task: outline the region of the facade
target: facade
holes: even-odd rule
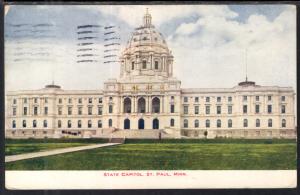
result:
[[[6,137],[23,138],[40,138],[81,137],[85,138],[98,137],[108,138],[113,137],[140,138],[216,138],[220,137],[233,138],[296,138],[294,102],[295,93],[291,87],[261,86],[249,81],[241,82],[233,88],[207,88],[187,89],[181,88],[181,82],[173,76],[173,56],[166,43],[161,33],[157,31],[151,22],[151,15],[147,12],[144,17],[143,25],[135,29],[127,45],[120,58],[120,75],[118,79],[110,79],[104,83],[104,90],[64,90],[59,86],[52,84],[38,90],[11,91],[6,94]]]

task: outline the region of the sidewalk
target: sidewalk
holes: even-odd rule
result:
[[[106,143],[104,144],[96,144],[85,146],[72,147],[68,148],[58,149],[47,151],[38,152],[22,154],[17,155],[5,156],[5,162],[11,162],[21,160],[29,159],[34,158],[47,156],[61,154],[66,153],[79,151],[92,149],[104,147],[109,146],[118,145],[121,143]]]

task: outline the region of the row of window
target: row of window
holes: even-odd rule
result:
[[[99,99],[98,97],[98,103],[102,104],[103,103],[102,98],[101,96]],[[194,97],[194,102],[199,102],[199,97]],[[88,98],[88,103],[93,103],[93,98]],[[158,69],[158,61],[155,61],[155,69]],[[23,98],[23,103],[25,104],[28,102],[27,98]],[[232,97],[230,96],[226,98],[228,98],[228,102],[232,102]],[[248,96],[243,96],[243,100],[247,102]],[[143,61],[143,68],[146,69],[146,61]],[[82,98],[78,98],[78,103],[81,104],[82,104]],[[59,98],[58,101],[59,104],[61,104],[63,100],[62,98]],[[281,96],[281,101],[284,102],[285,100],[285,96]],[[184,97],[184,102],[187,103],[188,101],[188,97]],[[73,98],[69,98],[68,101],[69,104],[71,104],[73,100],[71,99]],[[268,97],[268,101],[270,101],[272,100],[272,96],[269,95]],[[210,97],[206,97],[206,102],[210,102]],[[221,97],[217,97],[217,102],[221,102]],[[38,103],[38,98],[34,98],[34,103]],[[17,104],[17,99],[13,99],[13,104]],[[256,96],[256,101],[259,101],[260,97],[261,96]],[[48,98],[44,98],[44,102],[47,103],[48,103]],[[134,70],[134,62],[132,62],[132,70]],[[174,100],[174,96],[171,96],[171,100]],[[110,101],[112,101],[112,97],[110,97]]]
[[[23,115],[28,115],[28,107],[24,107],[23,110]],[[38,107],[34,107],[33,111],[33,115],[38,115]],[[72,107],[68,107],[68,115],[72,115],[73,111]],[[88,115],[92,115],[93,113],[92,107],[88,107]],[[63,114],[62,109],[62,107],[58,107],[58,115],[62,115]],[[78,107],[78,111],[77,113],[78,115],[82,115],[82,107]],[[98,107],[98,115],[102,115],[102,107]],[[44,113],[42,114],[47,115],[48,113],[48,107],[44,107]],[[109,105],[109,113],[113,113],[113,106],[111,105]],[[13,109],[13,116],[16,116],[17,110],[17,109],[15,106]]]
[[[228,128],[232,128],[233,127],[233,123],[231,119],[230,118],[227,122],[227,126]],[[221,128],[222,124],[221,120],[219,118],[216,122],[216,124],[217,128]],[[184,119],[184,128],[188,128],[189,127],[189,123],[188,119]],[[197,119],[195,120],[194,121],[194,128],[198,128],[199,126],[199,120]],[[208,118],[205,122],[205,126],[206,128],[210,128],[210,121]],[[256,119],[255,124],[256,127],[260,127],[261,123],[260,119]],[[244,119],[243,122],[243,127],[248,127],[248,119]],[[286,120],[284,119],[282,119],[281,123],[281,127],[286,127]],[[273,123],[272,119],[268,119],[268,127],[272,127],[272,123]],[[174,125],[174,120],[173,122],[171,118],[170,125],[170,126]]]
[[[152,112],[155,113],[159,113],[160,111],[160,106],[159,102],[155,102],[152,106]],[[131,102],[127,104],[125,100],[124,108],[124,112],[127,113],[131,113]],[[139,113],[145,113],[145,103],[142,103],[138,104],[138,109]],[[248,107],[247,105],[243,105],[243,113],[246,114],[248,113]],[[282,114],[286,113],[286,107],[285,105],[281,105],[281,112]],[[255,113],[260,113],[260,105],[255,105]],[[205,114],[210,114],[210,106],[205,106]],[[170,105],[170,113],[174,113],[175,111],[175,107],[172,103],[172,105]],[[194,109],[194,114],[199,114],[199,106],[195,106]],[[267,107],[267,111],[268,113],[272,113],[272,105],[268,105]],[[184,114],[188,114],[189,112],[189,108],[188,106],[184,106]],[[221,106],[217,106],[216,108],[216,112],[217,114],[221,114]],[[33,115],[38,115],[38,107],[34,107],[33,111]],[[72,115],[73,111],[73,107],[68,107],[68,115]],[[27,115],[28,113],[28,107],[24,107],[23,110],[23,115]],[[228,106],[227,113],[228,114],[232,114],[232,106]],[[93,113],[92,107],[88,107],[88,115],[92,115]],[[77,113],[78,115],[82,115],[82,107],[78,107],[78,111]],[[109,104],[109,113],[113,113],[113,106]],[[44,115],[48,115],[48,107],[44,107]],[[58,107],[58,115],[62,115],[62,107]],[[102,107],[98,107],[98,115],[102,115]],[[15,106],[13,109],[13,116],[16,116],[17,109]]]
[[[28,98],[23,98],[23,103],[26,104],[28,103]],[[38,103],[38,98],[34,98],[33,101],[34,99],[34,103]],[[44,98],[44,103],[48,103],[48,98]],[[17,104],[17,99],[13,99],[13,104]]]
[[[248,105],[243,105],[243,114],[247,114],[248,112]],[[216,112],[217,114],[221,114],[222,107],[220,106],[216,106]],[[281,112],[282,114],[286,113],[286,107],[285,105],[281,105]],[[255,105],[255,113],[260,113],[260,105]],[[210,114],[210,106],[205,106],[205,114]],[[232,106],[227,106],[227,114],[232,114]],[[267,105],[267,111],[268,113],[272,113],[272,105]],[[188,114],[189,112],[189,106],[184,106],[184,114]],[[199,114],[199,106],[195,106],[194,109],[194,114]],[[174,113],[174,105],[171,105],[170,109],[171,113]]]
[[[38,121],[34,120],[32,122],[32,127],[35,128],[37,127],[37,122]],[[83,121],[79,120],[77,122],[77,127],[80,128],[82,127],[82,122]],[[88,128],[92,128],[92,121],[90,120],[88,120],[87,125]],[[27,123],[26,120],[23,120],[22,123],[22,127],[25,128],[27,127]],[[72,123],[71,120],[68,120],[67,125],[68,128],[70,128],[72,127]],[[43,127],[46,128],[47,128],[48,125],[47,120],[44,120],[43,123]],[[62,126],[62,121],[60,120],[58,120],[58,125],[57,123],[58,128],[61,128]],[[17,124],[16,126],[16,122],[14,119],[12,122],[12,128],[16,128]],[[102,121],[100,120],[98,120],[98,128],[102,128]],[[109,127],[113,126],[112,125],[112,121],[113,120],[109,119]]]
[[[99,97],[98,99],[98,103],[101,104],[103,103],[103,101],[102,97]],[[72,98],[68,98],[68,103],[71,104],[73,103],[73,99]],[[78,104],[82,104],[83,100],[82,98],[78,98]],[[88,98],[88,102],[89,104],[93,103],[93,98]],[[62,98],[59,98],[58,101],[59,104],[62,104],[63,100]],[[109,101],[111,101],[114,99],[111,97],[110,96]]]
[[[147,69],[147,62],[148,61],[144,60],[142,62],[142,69]],[[159,62],[158,61],[154,61],[154,69],[157,70],[159,69]],[[134,70],[135,68],[135,63],[133,60],[131,63],[131,69]]]
[[[183,123],[183,127],[186,128],[190,127],[189,126],[189,122],[188,119],[184,119]],[[230,118],[227,122],[227,126],[228,128],[232,128],[233,127],[233,123],[231,119]],[[217,128],[221,128],[222,124],[221,120],[219,118],[216,122],[216,124]],[[206,128],[210,128],[211,121],[208,119],[205,121],[205,126]],[[194,121],[194,128],[199,128],[199,120],[197,119],[195,120]],[[260,119],[256,119],[255,125],[256,127],[260,127],[261,123]],[[243,127],[248,127],[248,119],[244,119],[243,122]],[[281,127],[286,127],[286,120],[284,119],[282,119],[281,123]],[[80,120],[77,121],[77,126],[78,128],[82,128],[82,121]],[[33,129],[37,127],[37,121],[35,120],[33,120],[32,125]],[[170,121],[170,126],[173,127],[175,126],[175,121],[176,120],[172,119]],[[88,120],[87,125],[88,128],[92,128],[92,121],[90,120]],[[67,127],[70,128],[72,127],[72,123],[71,120],[68,120],[67,123]],[[273,123],[272,119],[268,119],[268,127],[272,127],[272,123]],[[22,127],[24,128],[28,127],[27,126],[26,120],[23,120],[22,123]],[[98,128],[102,128],[102,120],[98,120]],[[58,120],[58,125],[57,123],[58,128],[61,128],[62,126],[62,121],[60,120]],[[14,119],[12,122],[12,128],[16,128],[16,122]],[[43,123],[43,127],[46,128],[47,128],[47,120],[44,120]],[[109,119],[109,127],[112,127],[112,119]]]
[[[228,96],[227,99],[228,102],[232,102],[232,97],[230,96]],[[194,102],[199,102],[199,97],[194,97]],[[188,97],[184,97],[183,100],[186,104],[188,101]],[[257,101],[260,101],[260,96],[255,96],[255,100]],[[248,97],[249,96],[243,96],[243,101],[247,101]],[[210,102],[210,97],[206,97],[205,100],[205,102]],[[221,102],[221,98],[222,99],[219,95],[217,98],[217,102]],[[272,97],[270,94],[268,97],[268,101],[272,101]],[[285,96],[281,96],[281,101],[284,102],[285,100]],[[173,95],[171,98],[172,100]]]

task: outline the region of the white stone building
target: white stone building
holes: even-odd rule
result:
[[[189,138],[215,138],[219,137],[236,138],[296,138],[294,102],[295,93],[291,87],[265,86],[260,86],[250,81],[242,82],[232,88],[210,88],[185,89],[181,88],[181,82],[173,76],[173,57],[161,33],[159,33],[151,23],[151,15],[147,12],[144,17],[143,25],[135,29],[120,59],[120,79],[111,79],[104,83],[104,90],[64,90],[59,86],[51,84],[40,90],[9,91],[6,95],[6,137],[22,138],[63,137],[115,137],[138,138]]]

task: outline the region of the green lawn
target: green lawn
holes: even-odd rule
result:
[[[7,170],[267,170],[296,169],[296,144],[295,140],[230,140],[216,140],[187,140],[183,141],[175,140],[171,141],[165,140],[159,142],[159,140],[129,140],[123,145],[115,146],[58,155],[18,161],[5,164]]]

